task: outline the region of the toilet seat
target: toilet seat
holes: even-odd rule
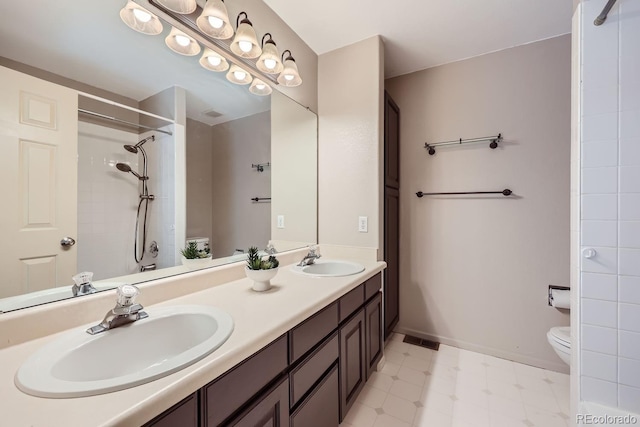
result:
[[[555,342],[560,345],[564,347],[570,348],[571,344],[570,327],[552,327],[549,332],[549,337]]]

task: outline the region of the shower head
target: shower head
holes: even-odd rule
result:
[[[117,163],[116,166],[117,169],[123,172],[126,172],[131,173],[135,176],[140,180],[146,180],[149,178],[145,176],[140,176],[139,174],[132,170],[130,166],[128,164],[122,163]]]
[[[151,135],[151,136],[144,139],[138,142],[137,144],[133,145],[124,145],[124,148],[128,151],[132,153],[137,154],[138,153],[138,149],[142,147],[146,142],[150,140],[154,141],[155,139],[155,135]]]
[[[117,163],[116,166],[117,169],[124,172],[131,172],[132,170],[130,166],[124,163]]]

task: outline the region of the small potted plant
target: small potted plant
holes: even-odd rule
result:
[[[209,248],[202,249],[198,249],[197,243],[193,241],[188,242],[184,249],[181,249],[180,251],[182,255],[182,264],[190,269],[196,269],[206,267],[212,258]]]
[[[247,254],[247,264],[245,268],[245,271],[248,278],[254,281],[252,289],[256,291],[265,291],[271,288],[270,280],[277,274],[279,262],[273,254],[264,260],[259,254],[257,247],[249,247]]]

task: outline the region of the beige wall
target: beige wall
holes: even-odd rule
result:
[[[319,162],[318,173],[319,208],[319,243],[380,249],[382,244],[381,227],[382,212],[381,185],[381,168],[383,84],[383,47],[381,38],[376,36],[319,56],[318,61]],[[358,233],[358,216],[368,216],[368,233]]]
[[[313,243],[317,241],[317,115],[288,99],[284,95],[274,92],[271,98],[271,194],[273,198],[271,208],[271,240],[279,241]],[[277,228],[277,218],[280,214],[285,217],[284,228]],[[275,249],[282,250],[277,245]]]
[[[544,336],[551,326],[568,325],[570,316],[546,305],[547,285],[569,285],[570,103],[571,39],[567,35],[386,80],[386,88],[401,109],[401,245],[400,288],[401,302],[399,330],[534,365],[566,371],[566,367],[553,352]],[[429,156],[423,147],[423,143],[499,134],[504,134],[505,141],[494,151],[484,144],[440,148],[435,156]],[[499,190],[511,188],[516,197],[415,197],[415,191],[433,192]]]
[[[213,197],[212,188],[213,174],[212,170],[213,154],[213,132],[211,126],[191,119],[187,119],[186,134],[186,157],[187,167],[186,171],[187,189],[186,199],[187,203],[186,212],[187,220],[186,237],[205,237],[212,238],[212,223]]]
[[[270,111],[217,125],[212,127],[212,161],[211,165],[212,179],[212,223],[211,250],[214,258],[232,255],[235,248],[245,250],[250,246],[266,247],[270,237],[271,204],[267,202],[254,203],[250,199],[254,197],[271,197],[270,182],[271,168],[265,168],[263,172],[258,172],[250,165],[269,162],[270,158]]]

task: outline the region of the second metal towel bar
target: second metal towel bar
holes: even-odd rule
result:
[[[505,189],[501,191],[490,191],[468,192],[451,192],[429,193],[425,193],[419,190],[416,194],[417,197],[422,198],[423,196],[436,195],[464,195],[487,194],[501,194],[505,196],[509,196],[512,195],[512,191],[509,189]]]

